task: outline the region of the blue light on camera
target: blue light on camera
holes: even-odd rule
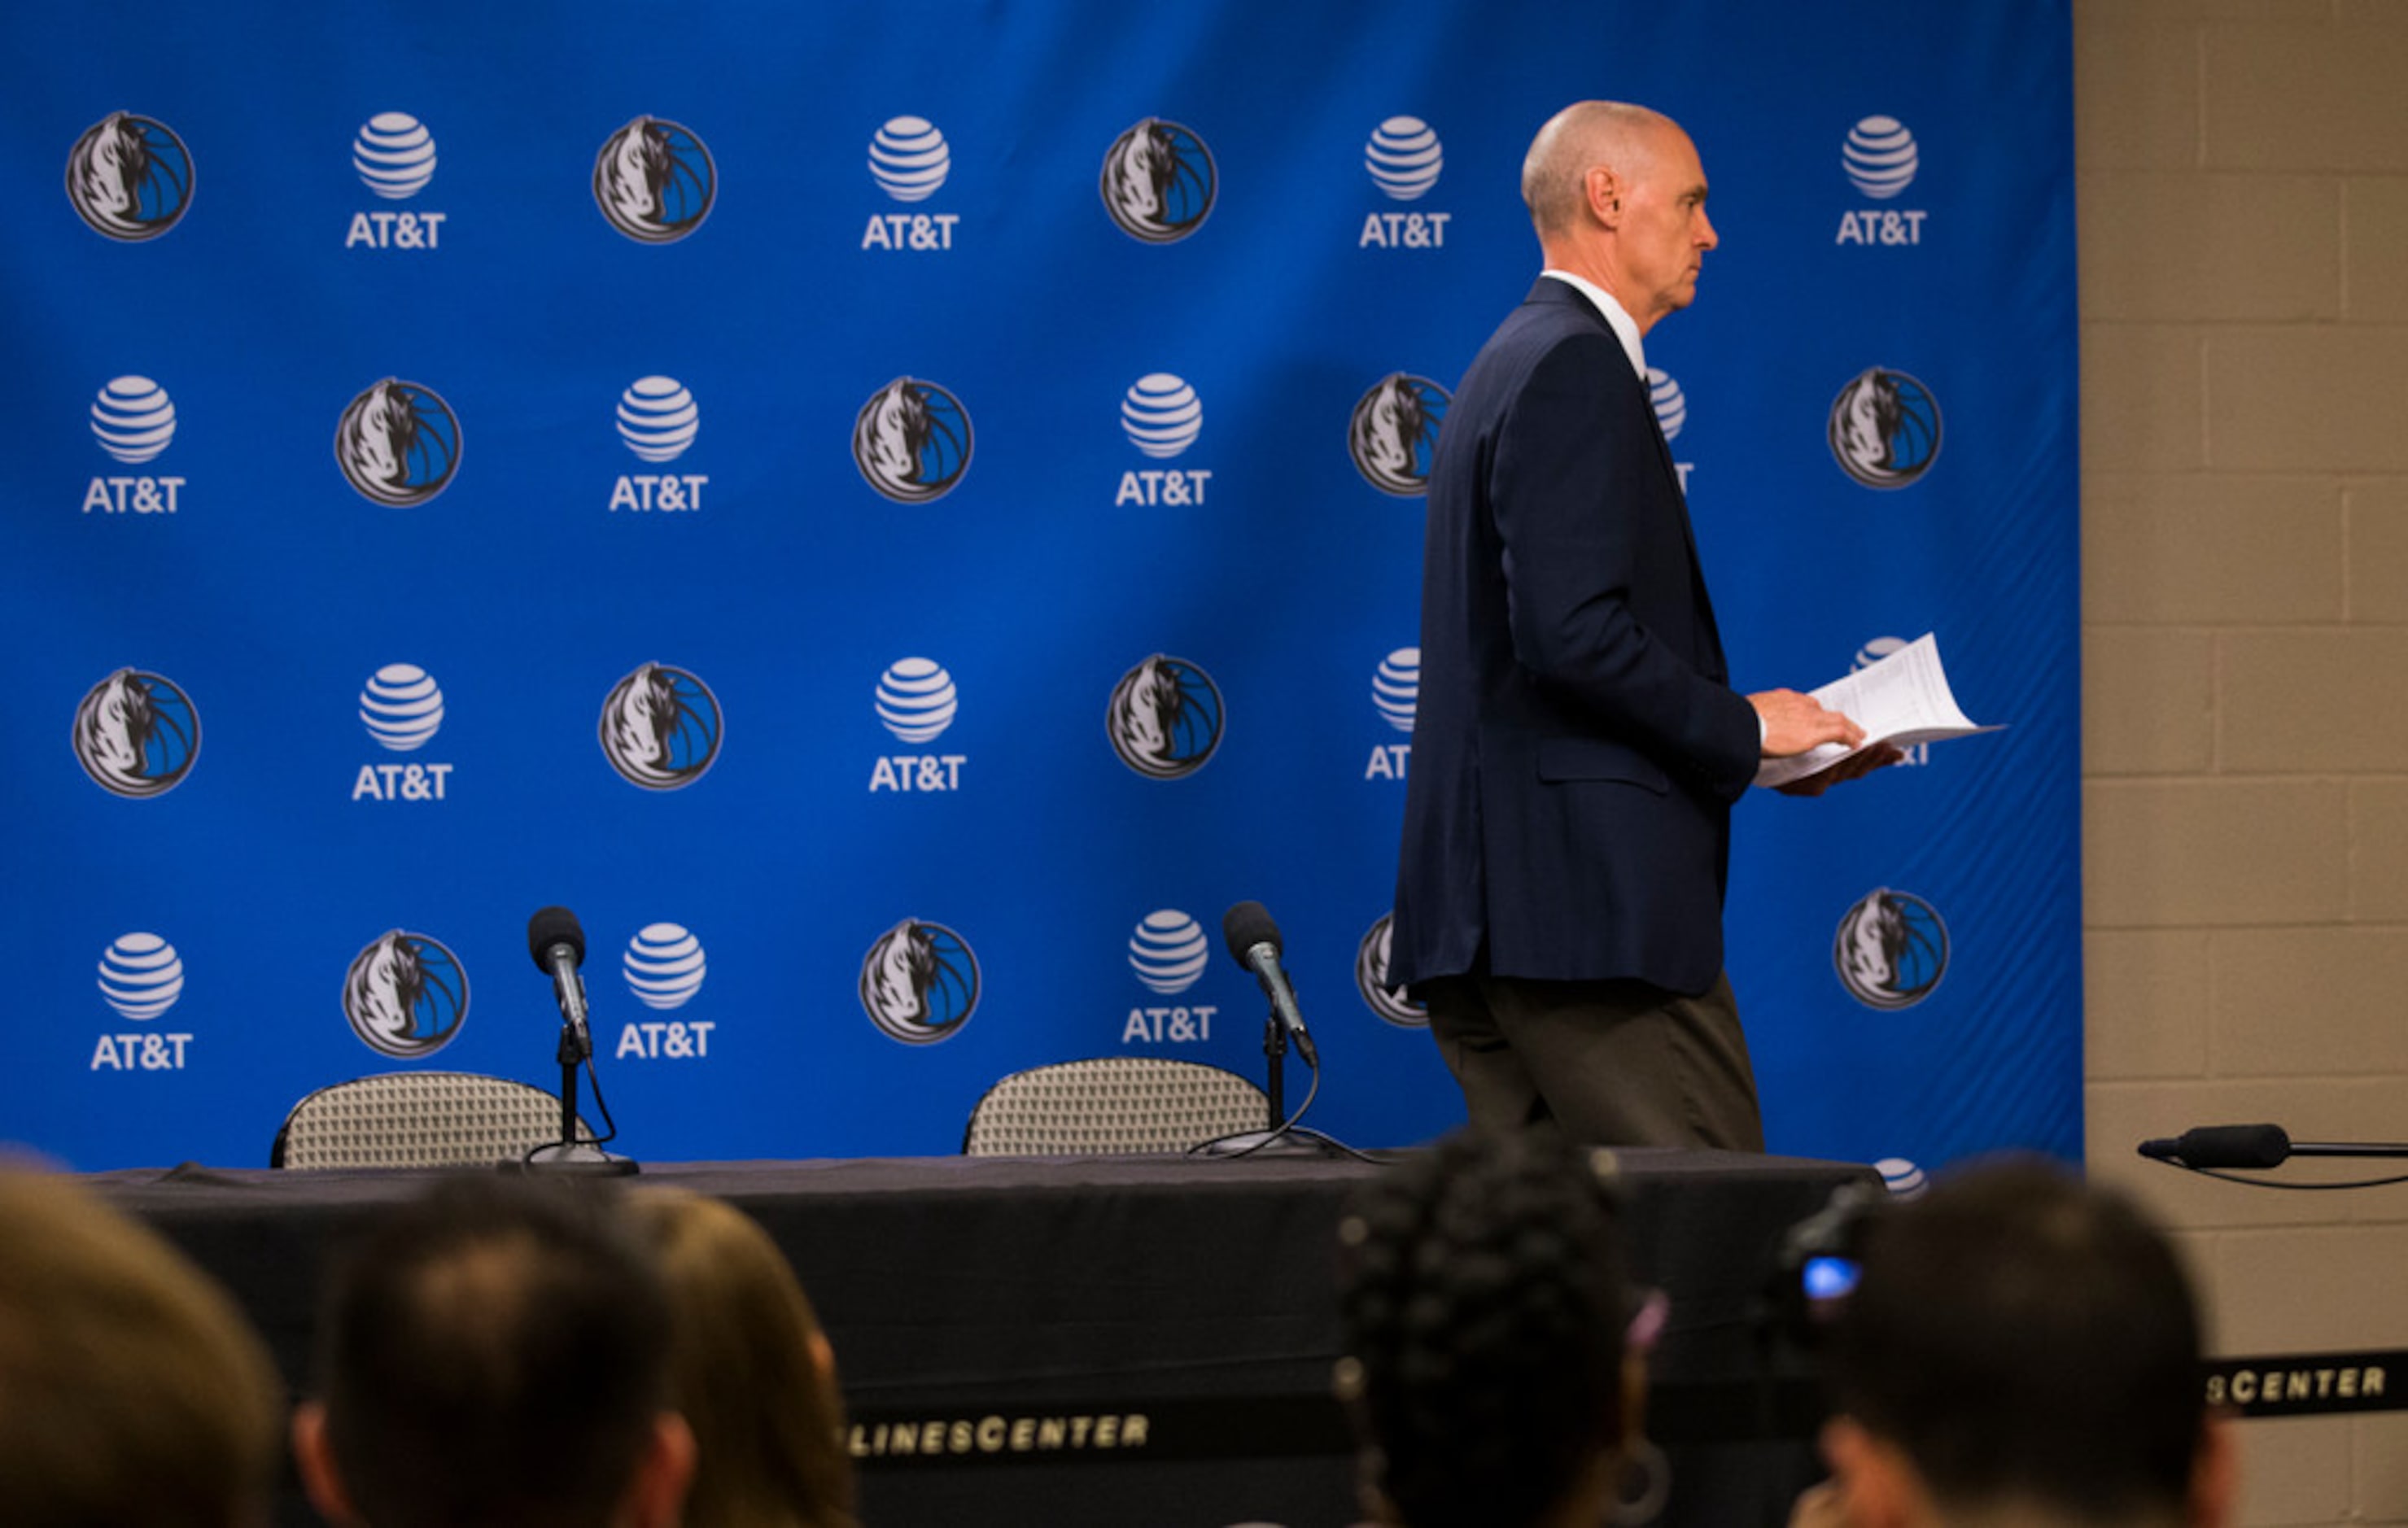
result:
[[[1825,1255],[1808,1258],[1802,1270],[1802,1290],[1810,1301],[1826,1301],[1841,1299],[1852,1292],[1859,1278],[1859,1266],[1852,1259]]]

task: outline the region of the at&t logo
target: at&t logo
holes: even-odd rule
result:
[[[1901,489],[1919,479],[1936,461],[1943,440],[1940,407],[1926,385],[1909,374],[1875,366],[1859,374],[1844,386],[1830,406],[1826,436],[1838,464],[1858,484],[1877,490]]]
[[[1885,203],[1900,195],[1913,182],[1919,168],[1919,150],[1912,133],[1897,120],[1883,114],[1861,119],[1849,132],[1842,150],[1842,165],[1848,179],[1859,194]],[[1927,211],[1865,207],[1842,211],[1835,244],[1919,246]]]
[[[944,185],[951,169],[950,148],[940,131],[927,120],[915,116],[897,116],[882,124],[869,146],[868,168],[877,186],[895,201],[912,205],[926,200]],[[860,248],[921,251],[951,250],[958,214],[891,213],[871,214]]]
[[[1370,698],[1375,711],[1393,730],[1410,736],[1414,725],[1417,707],[1420,651],[1417,647],[1396,650],[1383,659],[1373,676]],[[1405,780],[1411,753],[1410,741],[1373,745],[1364,778]]]
[[[1911,1159],[1896,1156],[1880,1158],[1872,1164],[1883,1178],[1885,1188],[1892,1196],[1899,1199],[1914,1199],[1922,1197],[1928,1190],[1928,1178],[1922,1168]]]
[[[646,925],[632,938],[622,958],[622,973],[632,996],[648,1007],[664,1014],[682,1008],[699,992],[707,974],[707,955],[699,940],[686,927],[670,921]],[[631,1021],[624,1025],[614,1055],[619,1059],[661,1060],[707,1060],[710,1039],[717,1021],[683,1018]]]
[[[606,139],[597,154],[593,173],[593,193],[598,207],[613,228],[629,238],[650,245],[679,241],[695,232],[708,217],[715,196],[715,165],[707,146],[685,126],[666,120],[638,115]]]
[[[1224,716],[1222,695],[1208,672],[1182,659],[1156,653],[1125,672],[1115,684],[1108,705],[1107,734],[1115,753],[1130,769],[1152,779],[1173,779],[1190,776],[1209,762],[1222,739]]]
[[[950,492],[966,473],[972,458],[973,441],[970,419],[955,396],[938,385],[902,376],[875,393],[858,411],[853,436],[853,454],[858,472],[874,490],[894,502],[911,504],[930,502]]]
[[[108,455],[127,465],[144,465],[165,451],[172,443],[177,426],[176,409],[165,389],[147,377],[130,375],[114,378],[102,388],[90,410],[91,425],[96,442]],[[83,514],[172,514],[178,511],[179,492],[187,480],[179,476],[93,476],[81,506]]]
[[[1168,907],[1151,913],[1139,922],[1128,940],[1128,961],[1140,983],[1155,994],[1173,997],[1185,992],[1202,977],[1210,962],[1210,942],[1203,928],[1188,913]],[[1210,1040],[1210,1023],[1218,1009],[1217,1005],[1133,1006],[1124,1025],[1123,1043],[1187,1043]]]
[[[65,173],[65,190],[78,215],[97,233],[122,242],[137,242],[154,238],[172,228],[189,208],[194,190],[194,167],[184,144],[169,127],[154,120],[121,111],[112,113],[82,133],[70,151]]]
[[[1366,932],[1359,942],[1354,965],[1355,982],[1359,995],[1376,1016],[1394,1026],[1415,1029],[1427,1028],[1426,1007],[1411,1000],[1404,987],[1389,983],[1393,914],[1383,914]]]
[[[422,384],[388,378],[358,394],[345,408],[338,423],[334,450],[344,477],[356,492],[377,503],[401,508],[423,505],[444,491],[456,470],[462,444],[457,418],[440,396]]]
[[[1364,164],[1378,191],[1394,202],[1415,202],[1436,187],[1443,168],[1443,149],[1438,135],[1422,120],[1409,115],[1387,118],[1375,129],[1366,146]],[[1368,213],[1358,241],[1358,248],[1413,250],[1441,248],[1452,213],[1426,211]]]
[[[638,378],[623,392],[616,409],[616,430],[626,448],[646,464],[664,465],[681,459],[699,434],[699,407],[690,391],[675,378],[655,375]],[[620,476],[608,507],[610,512],[699,511],[708,476],[703,474],[638,473]]]
[[[1140,378],[1125,393],[1120,409],[1122,427],[1130,443],[1144,455],[1162,462],[1182,456],[1199,437],[1203,424],[1203,407],[1194,389],[1182,378],[1168,373],[1153,373]],[[1114,502],[1115,507],[1129,505],[1202,506],[1212,472],[1207,468],[1124,470]]]
[[[198,754],[202,735],[196,711],[186,693],[164,676],[122,667],[93,687],[78,705],[71,738],[75,756],[90,778],[112,794],[134,799],[155,797],[174,789],[188,775]]]
[[[373,1050],[395,1059],[415,1060],[435,1053],[455,1037],[467,1013],[469,997],[467,978],[456,957],[446,946],[429,936],[396,929],[381,935],[355,955],[345,977],[342,1007],[355,1035]]]
[[[1389,375],[1362,395],[1353,409],[1347,442],[1354,465],[1366,480],[1383,493],[1398,496],[1415,496],[1425,493],[1439,430],[1451,397],[1443,388],[1426,378],[1399,372]]]
[[[146,1024],[162,1017],[176,1004],[184,987],[184,965],[175,949],[156,934],[135,932],[120,935],[105,951],[99,965],[98,987],[105,1002],[123,1020]],[[89,1069],[124,1072],[182,1070],[191,1033],[137,1033],[99,1035]]]
[[[923,657],[906,657],[890,665],[882,675],[875,691],[874,707],[881,722],[898,741],[924,746],[944,735],[958,712],[958,691],[950,674],[935,661]],[[900,753],[880,755],[874,764],[868,787],[869,792],[926,793],[958,791],[966,755],[955,753]]]
[[[1685,395],[1675,378],[1658,369],[1650,366],[1646,375],[1651,405],[1667,445],[1679,436],[1686,422],[1688,413]],[[1682,492],[1685,494],[1695,464],[1676,461],[1675,465]]]
[[[399,201],[414,198],[433,179],[437,165],[436,143],[427,127],[408,112],[380,112],[361,126],[352,142],[351,163],[366,190],[382,200]],[[347,231],[343,248],[411,250],[438,249],[441,226],[449,214],[424,210],[354,212]]]
[[[919,1045],[939,1042],[957,1033],[975,1012],[981,994],[980,968],[973,950],[958,934],[941,924],[906,918],[876,940],[863,958],[857,993],[865,1013],[882,1033],[902,1043]]]
[[[1099,193],[1114,224],[1135,239],[1156,244],[1174,242],[1193,235],[1211,214],[1217,193],[1217,172],[1212,155],[1203,140],[1183,125],[1148,117],[1128,128],[1116,138],[1106,154],[1099,178]]]
[[[1193,917],[1177,909],[1161,909],[1147,915],[1135,928],[1128,944],[1128,959],[1140,983],[1157,994],[1173,995],[1185,992],[1201,977],[1209,963],[1210,946],[1204,931]]]
[[[156,1020],[176,1004],[184,986],[184,966],[176,950],[157,934],[135,932],[119,936],[104,953],[99,968],[98,987],[107,1004],[124,1019],[141,1023]]]
[[[1851,907],[1838,927],[1833,949],[1834,967],[1842,985],[1859,1003],[1879,1009],[1903,1009],[1923,1001],[1939,985],[1950,959],[1947,928],[1934,908],[1919,897],[1880,887]]]
[[[699,678],[685,670],[648,662],[618,681],[606,698],[597,727],[599,745],[613,768],[628,782],[652,791],[679,790],[702,778],[715,761],[722,736],[722,714],[714,694]]]
[[[444,719],[443,695],[435,679],[416,664],[394,664],[379,668],[368,679],[358,696],[360,720],[373,740],[389,752],[414,753],[435,737]],[[417,802],[444,800],[452,764],[415,762],[362,764],[355,778],[351,801]]]

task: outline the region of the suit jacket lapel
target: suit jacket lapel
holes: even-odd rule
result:
[[[1703,668],[1719,681],[1727,679],[1727,667],[1701,564],[1679,471],[1656,416],[1646,382],[1633,375],[1638,386],[1638,405],[1643,409],[1687,550],[1694,602],[1705,648]],[[1611,325],[1584,293],[1561,281],[1542,277],[1538,279],[1528,300],[1567,302],[1620,346]]]
[[[1562,280],[1541,277],[1526,301],[1544,301],[1567,304],[1615,343],[1618,351],[1621,340],[1606,319],[1584,293]],[[1640,402],[1647,413],[1659,462],[1668,481],[1684,505],[1678,470],[1655,412],[1645,379],[1634,377],[1639,384]],[[1682,521],[1686,535],[1687,525],[1684,508]],[[1692,537],[1690,548],[1694,562],[1695,547]]]
[[[1694,596],[1700,629],[1707,650],[1706,670],[1719,680],[1727,678],[1727,671],[1713,606],[1702,573],[1702,564],[1679,474],[1650,400],[1648,409],[1659,457],[1670,479],[1673,498],[1688,554]]]

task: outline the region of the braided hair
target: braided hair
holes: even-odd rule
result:
[[[1613,1200],[1584,1152],[1552,1135],[1492,1135],[1465,1131],[1394,1168],[1363,1194],[1341,1224],[1341,1317],[1345,1346],[1340,1382],[1366,1440],[1366,1474],[1407,1528],[1526,1528],[1555,1507],[1624,1437],[1624,1334],[1635,1302],[1626,1274]]]

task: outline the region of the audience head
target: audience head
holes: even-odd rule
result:
[[[2206,1416],[2197,1314],[2189,1288],[2167,1240],[2122,1196],[2086,1185],[2062,1167],[2032,1160],[1994,1163],[1941,1180],[1924,1199],[1881,1207],[1862,1227],[1859,1279],[1829,1328],[1827,1360],[1839,1414],[1825,1431],[1825,1449],[1855,1528],[2012,1521],[2091,1525],[2204,1523],[2220,1521],[2229,1491],[2229,1444]]]
[[[454,1178],[378,1221],[336,1264],[319,1319],[317,1395],[294,1419],[294,1449],[314,1502],[332,1522],[388,1528],[566,1525],[653,1528],[673,1522],[694,1459],[691,1434],[667,1405],[668,1311],[659,1278],[620,1220],[616,1196],[589,1184],[480,1174]]]
[[[1365,1477],[1378,1515],[1410,1528],[1518,1528],[1563,1520],[1591,1522],[1617,1485],[1627,1445],[1636,1437],[1642,1374],[1626,1334],[1641,1307],[1626,1278],[1616,1208],[1588,1153],[1550,1134],[1502,1135],[1461,1132],[1391,1169],[1362,1196],[1341,1225],[1341,1316],[1345,1354],[1339,1379],[1366,1440]]]
[[[782,1253],[754,1221],[727,1203],[679,1191],[649,1190],[630,1197],[628,1209],[638,1233],[658,1260],[670,1302],[672,1329],[671,1397],[696,1436],[699,1464],[685,1506],[684,1528],[852,1528],[854,1481],[842,1439],[843,1418],[831,1353],[811,1307]]]
[[[0,1522],[54,1528],[244,1528],[266,1522],[286,1395],[262,1343],[225,1293],[165,1240],[59,1178],[0,1167]]]

